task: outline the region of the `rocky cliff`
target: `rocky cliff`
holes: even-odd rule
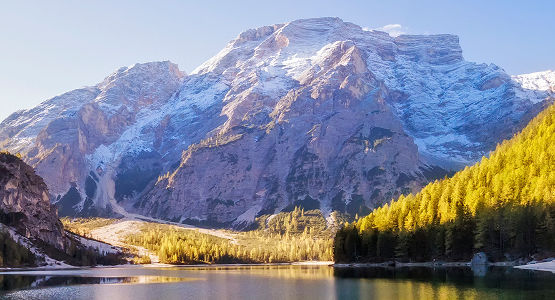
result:
[[[553,71],[512,77],[496,66],[465,61],[457,37],[452,35],[392,36],[382,32],[366,30],[336,18],[317,18],[263,27],[242,33],[215,56],[186,76],[169,62],[139,64],[118,70],[96,86],[72,91],[44,102],[36,108],[15,113],[2,122],[0,128],[0,146],[22,154],[49,185],[52,199],[64,215],[125,214],[125,210],[176,221],[242,226],[251,222],[257,215],[291,209],[296,205],[321,209],[327,216],[333,210],[360,214],[402,193],[416,189],[437,177],[474,162],[494,148],[495,144],[515,133],[553,99],[555,82]]]
[[[142,128],[140,122],[151,117],[154,112],[162,108],[181,83],[183,75],[174,64],[167,62],[137,64],[131,67],[119,69],[96,86],[72,91],[48,100],[32,109],[15,113],[2,122],[0,129],[0,146],[23,154],[26,161],[34,167],[47,182],[53,201],[59,204],[62,215],[74,215],[77,210],[83,215],[109,214],[112,210],[108,199],[114,195],[113,170],[116,166],[112,165],[109,155],[121,156],[122,154],[135,155],[141,152],[142,146],[135,138],[135,134],[148,134],[151,142],[164,130],[160,128]],[[108,155],[96,161],[89,156],[96,151]],[[121,144],[122,149],[108,150],[106,146],[117,142]]]
[[[28,239],[36,241],[39,240],[60,250],[64,250],[67,242],[62,224],[59,220],[56,207],[51,204],[47,188],[42,178],[35,174],[34,169],[12,154],[0,153],[0,222],[5,225],[14,228],[16,232]]]

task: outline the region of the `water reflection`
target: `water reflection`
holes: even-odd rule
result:
[[[479,271],[479,276],[469,268],[335,268],[324,266],[208,266],[210,267],[128,268],[99,268],[68,270],[0,273],[0,298],[13,299],[216,299],[426,299],[555,299],[555,274],[508,268],[491,268]]]
[[[333,275],[346,281],[337,280],[336,288],[336,295],[338,299],[357,299],[361,298],[380,299],[497,299],[555,299],[555,275],[547,272],[524,272],[518,269],[498,267],[491,267],[480,270],[465,268],[439,268],[409,267],[405,268],[336,268]],[[347,280],[357,278],[366,280]]]
[[[488,270],[488,266],[485,264],[478,264],[476,265],[472,265],[471,268],[472,271],[474,276],[477,277],[483,277],[487,274]]]
[[[114,277],[85,277],[76,275],[74,276],[59,276],[54,274],[54,275],[41,276],[31,275],[0,275],[0,295],[3,292],[28,288],[36,288],[73,285],[92,284],[141,284],[164,283],[173,283],[194,280],[190,278],[175,277],[155,276]]]
[[[334,276],[334,269],[330,267],[313,266],[309,265],[297,265],[293,266],[289,265],[251,265],[237,266],[228,265],[224,266],[191,267],[177,267],[167,268],[168,271],[192,271],[209,272],[215,274],[240,275],[244,275],[262,277],[268,277],[284,279],[303,279],[307,280],[328,279]]]

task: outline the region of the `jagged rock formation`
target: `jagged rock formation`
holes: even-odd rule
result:
[[[174,64],[167,62],[138,64],[128,68],[121,68],[96,86],[77,90],[53,98],[30,110],[15,113],[2,122],[0,133],[0,140],[5,140],[2,146],[12,151],[25,154],[25,160],[35,168],[38,174],[44,177],[55,202],[59,203],[62,208],[62,214],[71,215],[78,211],[85,215],[94,215],[111,210],[107,194],[114,196],[113,171],[115,167],[109,157],[93,160],[89,156],[96,151],[111,155],[132,155],[141,153],[139,141],[134,139],[137,133],[148,134],[155,140],[161,140],[160,134],[172,134],[162,128],[163,122],[156,128],[140,128],[138,122],[150,117],[152,113],[164,108],[165,103],[181,83],[183,75]],[[123,149],[109,149],[105,146],[114,144],[117,140]],[[133,144],[135,153],[128,148],[129,144]],[[162,145],[161,150],[174,145]]]
[[[122,211],[119,206],[147,215],[179,221],[212,223],[239,226],[251,222],[257,214],[278,212],[299,205],[311,208],[318,207],[328,215],[333,210],[362,213],[404,192],[416,189],[448,170],[470,164],[493,149],[495,144],[515,133],[553,98],[555,82],[553,71],[512,77],[495,65],[478,64],[465,61],[456,36],[446,35],[392,37],[383,32],[369,31],[336,18],[320,18],[296,21],[246,31],[228,44],[221,52],[186,76],[169,62],[140,64],[119,70],[97,86],[73,91],[46,101],[34,109],[15,113],[2,122],[0,128],[0,146],[22,154],[46,181],[63,214],[103,214]]]
[[[63,251],[67,244],[67,242],[62,224],[59,220],[56,207],[51,204],[48,192],[46,185],[40,176],[36,175],[32,167],[31,167],[15,156],[4,153],[0,153],[0,223],[13,228],[20,234],[31,240],[35,241],[39,240],[58,249]]]

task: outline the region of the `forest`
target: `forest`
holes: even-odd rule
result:
[[[311,260],[328,261],[332,260],[332,251],[333,233],[326,228],[326,221],[318,210],[306,211],[296,207],[292,212],[281,213],[268,220],[269,216],[265,216],[259,219],[259,226],[256,230],[235,233],[232,240],[174,226],[152,223],[145,223],[139,233],[131,234],[126,237],[126,243],[143,247],[152,251],[159,256],[160,262],[173,264],[222,263],[270,263],[304,261]]]
[[[28,267],[36,265],[36,258],[34,254],[25,247],[20,245],[15,241],[12,238],[9,232],[0,229],[0,267]]]
[[[334,258],[336,262],[430,261],[436,259],[451,261],[469,260],[477,251],[484,251],[492,261],[513,260],[519,258],[545,257],[555,253],[555,105],[551,105],[530,122],[522,132],[498,145],[492,153],[473,166],[458,172],[452,177],[430,183],[418,193],[405,195],[375,210],[367,216],[351,224],[347,224],[338,232],[334,241]]]

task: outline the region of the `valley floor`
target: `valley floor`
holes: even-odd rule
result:
[[[151,224],[162,224],[168,230],[174,229],[179,230],[189,230],[216,237],[229,240],[233,245],[238,243],[234,234],[222,230],[199,228],[194,226],[169,222],[165,222],[153,219],[147,221],[128,216],[126,218],[118,220],[114,219],[107,219],[103,221],[95,222],[92,218],[90,224],[85,220],[83,224],[85,228],[79,228],[81,225],[69,226],[69,230],[85,236],[90,239],[98,241],[120,248],[125,249],[137,254],[140,257],[149,257],[152,264],[158,264],[160,261],[159,257],[153,251],[137,245],[132,245],[126,242],[126,237],[133,234],[139,234],[142,227]],[[67,221],[65,226],[68,227]]]
[[[142,226],[151,222],[149,222],[136,219],[128,219],[126,218],[104,226],[98,227],[90,231],[89,236],[90,238],[107,243],[120,248],[135,250],[139,256],[148,256],[153,264],[161,262],[160,261],[159,257],[152,251],[140,246],[130,244],[125,242],[125,237],[131,234],[139,234]],[[230,240],[231,243],[238,243],[233,234],[222,231],[224,230],[206,229],[183,224],[175,225],[170,222],[164,222],[164,224],[168,226],[168,229],[183,229],[196,231],[205,234]]]
[[[79,234],[85,233],[88,238],[109,244],[113,246],[125,249],[135,253],[140,257],[149,257],[151,263],[156,264],[160,262],[158,255],[154,252],[138,245],[132,245],[124,241],[126,237],[133,234],[139,234],[143,226],[150,223],[155,223],[167,225],[167,229],[183,229],[195,231],[204,234],[228,240],[233,244],[238,244],[234,235],[223,230],[201,228],[190,225],[161,220],[132,213],[128,212],[111,197],[109,201],[115,211],[125,217],[119,220],[109,220],[101,226],[97,226]]]
[[[112,245],[118,247],[126,249],[132,249],[136,251],[139,256],[148,256],[152,263],[158,263],[159,259],[157,255],[145,248],[138,246],[128,244],[124,242],[124,237],[129,234],[138,233],[141,225],[141,221],[129,220],[123,220],[118,222],[97,228],[91,231],[89,237]]]
[[[326,221],[319,212],[296,209],[292,212],[279,214],[272,218],[261,220],[258,229],[244,232],[221,229],[213,229],[199,228],[194,226],[128,216],[122,219],[84,218],[71,219],[67,218],[62,219],[66,230],[86,238],[109,244],[134,255],[133,262],[141,264],[150,264],[167,263],[175,265],[210,264],[242,264],[287,263],[300,262],[306,264],[332,264],[333,255],[332,251],[333,231],[326,228]]]

